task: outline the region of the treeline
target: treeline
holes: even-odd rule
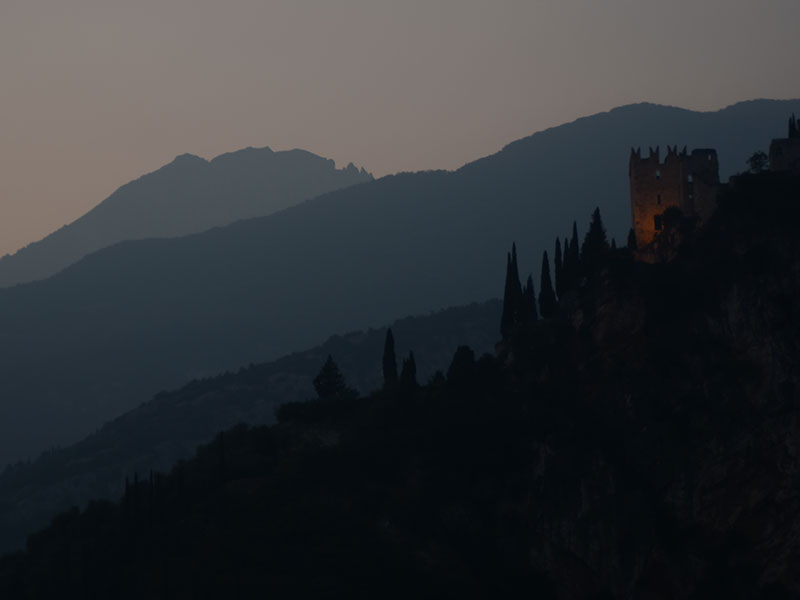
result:
[[[565,236],[562,250],[561,239],[557,237],[554,246],[554,284],[547,251],[543,251],[538,298],[534,286],[532,275],[528,276],[525,286],[521,284],[517,259],[516,244],[512,244],[512,250],[507,254],[506,275],[500,331],[504,340],[510,340],[517,334],[526,330],[541,317],[545,319],[552,318],[557,312],[560,299],[575,292],[581,284],[596,277],[613,260],[632,260],[632,250],[636,249],[635,235],[631,229],[627,248],[618,251],[615,240],[608,241],[599,208],[596,208],[592,215],[588,230],[581,245],[579,241],[577,223],[573,222],[571,237]]]

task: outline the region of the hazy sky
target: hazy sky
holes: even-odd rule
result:
[[[379,175],[406,170],[457,167],[538,130],[630,102],[649,101],[711,111],[743,99],[800,97],[800,0],[225,0],[0,0],[0,253],[10,252],[74,219],[109,195],[116,187],[187,152],[209,157],[249,145],[286,149],[298,147],[335,159],[340,167],[351,161]]]

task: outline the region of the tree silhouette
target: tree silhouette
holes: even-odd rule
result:
[[[569,242],[565,237],[565,242],[561,273],[561,283],[562,293],[575,287],[580,277],[580,247],[578,239],[577,224],[573,222],[571,239]]]
[[[520,322],[522,303],[522,291],[518,273],[516,249],[515,244],[512,244],[512,252],[507,255],[507,269],[504,296],[503,310],[501,320],[501,332],[503,339],[508,339],[515,326]]]
[[[586,234],[581,253],[581,259],[582,265],[587,274],[593,273],[606,263],[608,255],[609,247],[599,208],[599,207],[593,212],[589,229]]]
[[[570,244],[570,250],[572,266],[576,271],[579,269],[580,263],[580,253],[579,239],[576,221],[573,221],[572,237]]]
[[[351,391],[346,385],[343,377],[331,355],[328,356],[318,375],[313,379],[313,384],[319,398],[322,399],[329,399],[341,396]]]
[[[527,324],[531,324],[538,320],[538,314],[536,304],[536,297],[532,277],[530,274],[523,290],[523,321]]]
[[[451,384],[457,384],[466,383],[470,378],[474,369],[475,362],[475,358],[473,350],[469,346],[463,345],[457,348],[452,361],[447,372],[447,381]]]
[[[562,273],[562,252],[559,238],[557,237],[555,241],[554,268],[556,294],[560,297],[562,293],[562,283],[561,279]]]
[[[383,367],[384,387],[388,388],[396,384],[398,379],[397,364],[395,353],[393,334],[391,328],[389,328],[386,335],[383,356]]]
[[[750,173],[759,173],[767,170],[769,163],[768,156],[762,151],[756,151],[746,160]]]
[[[551,280],[549,262],[547,252],[545,251],[542,258],[541,279],[539,298],[539,306],[541,314],[543,318],[549,318],[554,315],[556,308],[556,299]]]
[[[638,249],[635,232],[635,231],[632,227],[629,231],[627,242],[627,249],[633,251]]]
[[[409,352],[409,356],[403,362],[400,378],[400,383],[403,388],[417,388],[416,366],[413,352]]]

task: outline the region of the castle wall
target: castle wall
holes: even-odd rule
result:
[[[684,165],[677,153],[670,150],[662,164],[660,160],[658,147],[646,158],[642,159],[639,153],[632,153],[629,170],[633,228],[635,232],[637,243],[640,247],[650,244],[661,227],[661,216],[668,207],[677,207],[683,210],[685,195],[684,191],[685,171]]]
[[[686,207],[683,211],[685,215],[697,217],[701,223],[705,222],[713,213],[716,208],[716,199],[720,184],[718,159],[715,149],[698,149],[693,151],[687,162],[687,175],[691,175],[692,182],[687,185]]]
[[[632,151],[629,166],[629,175],[633,226],[639,248],[650,245],[663,227],[662,214],[671,207],[677,207],[685,216],[696,217],[702,222],[708,219],[716,208],[716,197],[719,186],[718,159],[714,149],[697,149],[688,156],[685,149],[679,154],[677,147],[668,148],[667,154],[662,164],[659,155],[659,149],[651,150],[648,157],[642,158],[640,151]]]
[[[800,173],[800,126],[799,128],[794,113],[789,120],[788,125],[788,137],[780,139],[773,139],[770,145],[769,157],[770,165],[770,170],[774,172],[785,171],[791,171],[796,173]]]
[[[800,138],[796,137],[792,138],[775,139],[771,141],[769,153],[770,170],[775,172],[780,171],[789,171],[800,172]]]

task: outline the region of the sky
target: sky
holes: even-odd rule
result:
[[[186,152],[209,158],[244,147],[302,148],[335,160],[339,168],[351,161],[378,176],[396,172],[458,167],[537,131],[625,104],[646,101],[712,111],[748,98],[799,98],[800,0],[779,0],[233,0],[0,0],[0,254],[12,252],[77,218],[124,184]]]

